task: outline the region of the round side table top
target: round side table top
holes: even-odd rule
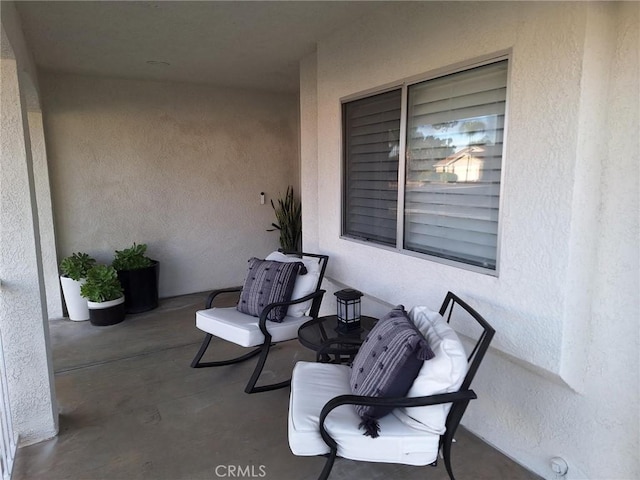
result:
[[[339,344],[342,339],[353,349],[353,345],[363,341],[378,320],[377,318],[366,316],[361,316],[360,327],[349,331],[344,331],[338,327],[338,320],[336,315],[329,315],[308,321],[301,326],[298,332],[298,338],[302,345],[315,351],[318,351],[329,343],[334,344]]]

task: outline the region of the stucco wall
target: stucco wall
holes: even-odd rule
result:
[[[13,2],[5,0],[2,4],[2,20],[3,38],[7,38],[6,43],[7,52],[3,51],[3,56],[17,59],[19,64],[18,73],[20,85],[20,91],[26,107],[34,176],[37,204],[40,241],[40,247],[45,278],[45,288],[47,299],[47,310],[49,318],[62,317],[61,292],[57,275],[58,271],[57,258],[55,246],[53,221],[50,196],[51,196],[47,166],[47,160],[44,142],[37,71],[33,58],[24,38],[20,21]],[[9,37],[13,45],[9,44]]]
[[[58,429],[58,419],[53,380],[42,257],[36,199],[36,183],[27,115],[27,97],[37,98],[35,73],[32,60],[25,44],[13,4],[2,5],[2,42],[0,105],[0,227],[0,332],[5,371],[8,397],[9,412],[2,412],[11,416],[14,438],[23,446],[55,436]],[[10,426],[2,418],[3,427]]]
[[[247,258],[264,255],[278,247],[278,232],[265,232],[275,218],[269,200],[278,197],[290,183],[299,191],[297,96],[189,85],[111,79],[52,74],[41,75],[45,132],[47,144],[59,258],[79,250],[88,252],[102,262],[111,262],[114,251],[138,243],[147,243],[149,256],[160,261],[160,296],[165,297],[242,283]],[[260,192],[266,192],[266,204],[260,205]]]
[[[317,59],[315,53],[302,60],[300,71],[300,125],[304,124],[306,128],[300,130],[301,186],[302,200],[306,212],[318,212],[318,170],[316,161],[318,152],[317,125]],[[303,241],[306,251],[311,252],[318,251],[318,234],[319,230],[318,219],[317,215],[304,215],[303,220]]]
[[[51,200],[51,193],[42,119],[42,113],[38,105],[34,105],[27,114],[33,164],[40,239],[47,306],[47,312],[48,318],[61,318],[63,314],[61,291],[58,266]]]
[[[318,45],[316,66],[310,59],[300,67],[317,69],[317,122],[306,122],[302,114],[302,131],[317,133],[318,209],[304,214],[319,218],[319,249],[332,257],[327,275],[389,304],[426,305],[436,309],[448,289],[460,294],[488,318],[497,330],[494,347],[475,384],[480,397],[463,421],[468,427],[528,467],[548,478],[554,478],[548,463],[551,456],[563,455],[569,463],[569,478],[636,478],[640,473],[637,455],[629,452],[638,449],[638,331],[638,117],[638,3],[546,3],[424,2],[397,6],[336,33]],[[340,99],[384,84],[504,50],[511,51],[500,241],[500,268],[497,278],[340,238],[341,192]],[[314,171],[303,156],[303,171]],[[614,179],[621,175],[627,180],[618,186]]]

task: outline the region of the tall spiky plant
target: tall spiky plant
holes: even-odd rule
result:
[[[277,223],[272,223],[273,228],[266,231],[272,231],[279,230],[280,234],[279,240],[282,249],[286,251],[298,251],[300,247],[302,234],[301,202],[295,198],[293,187],[289,186],[284,197],[277,200],[277,207],[271,199],[271,204],[275,212]]]

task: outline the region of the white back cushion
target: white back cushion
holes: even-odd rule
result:
[[[301,298],[315,291],[320,275],[321,266],[318,258],[310,257],[305,257],[301,258],[293,256],[288,256],[280,252],[274,251],[265,258],[268,260],[283,262],[303,262],[307,270],[305,276],[298,273],[291,299],[294,300]],[[312,300],[289,306],[286,316],[297,317],[301,317],[311,308]]]
[[[426,307],[414,307],[409,313],[410,318],[425,337],[435,355],[431,360],[425,361],[417,377],[409,391],[406,397],[415,397],[454,392],[459,390],[467,371],[468,366],[466,353],[456,333],[447,323],[439,313],[431,311]],[[404,423],[414,428],[438,434],[444,433],[446,417],[450,409],[451,404],[395,409],[393,413]]]

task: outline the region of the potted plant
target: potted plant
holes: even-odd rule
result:
[[[70,320],[77,321],[84,321],[89,319],[89,313],[86,299],[81,296],[80,289],[86,278],[88,272],[96,263],[95,259],[84,253],[73,253],[72,255],[64,258],[59,265],[61,274],[60,281],[67,310]]]
[[[301,202],[294,197],[293,186],[288,186],[285,196],[279,199],[277,207],[271,199],[271,205],[275,212],[277,223],[272,223],[273,228],[266,231],[271,231],[280,230],[279,242],[283,251],[294,252],[299,251],[301,246],[302,232]]]
[[[123,321],[125,316],[123,289],[119,282],[116,270],[112,266],[102,265],[96,265],[88,271],[86,281],[81,287],[81,295],[88,300],[89,317],[91,324],[98,326],[114,325]]]
[[[132,314],[139,313],[154,309],[158,306],[158,292],[159,262],[146,256],[147,245],[134,243],[132,247],[120,251],[116,250],[112,265],[115,269],[125,294],[125,311]]]

